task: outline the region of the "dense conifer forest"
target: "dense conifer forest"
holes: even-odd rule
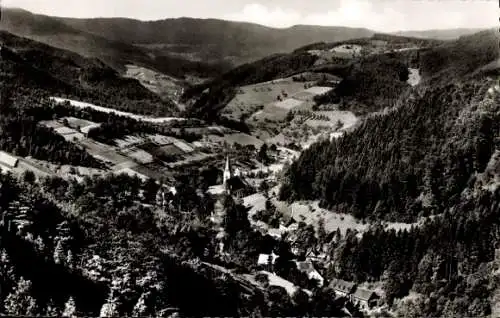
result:
[[[496,83],[483,77],[466,75],[455,67],[455,62],[449,62],[449,71],[461,76],[450,81],[434,76],[426,88],[419,87],[402,96],[407,99],[389,104],[395,107],[387,114],[373,115],[354,131],[340,139],[318,143],[303,153],[299,160],[293,163],[288,173],[289,181],[282,189],[281,197],[290,199],[319,198],[325,206],[335,206],[358,217],[371,217],[375,219],[413,220],[421,214],[438,213],[435,206],[448,206],[460,199],[460,195],[475,174],[482,173],[498,145],[499,125],[497,97],[488,95],[487,90]],[[476,51],[483,53],[469,56],[469,67],[480,68],[494,57],[494,33],[487,37],[481,32],[459,48],[467,51],[476,47],[476,40],[485,45]],[[425,64],[432,60],[432,54],[423,58]],[[433,69],[432,74],[440,74],[440,69]],[[423,194],[426,202],[419,199]]]
[[[411,91],[408,99],[394,104],[394,108],[387,113],[372,116],[352,132],[337,140],[321,142],[306,150],[287,172],[287,181],[281,190],[281,198],[290,200],[319,199],[323,206],[377,222],[381,220],[413,222],[430,215],[434,216],[421,225],[399,231],[384,229],[383,225],[376,225],[359,237],[352,231],[334,248],[335,260],[328,272],[333,276],[361,282],[384,280],[388,302],[406,296],[410,291],[418,292],[421,296],[400,306],[398,314],[402,317],[454,317],[459,316],[478,317],[492,314],[490,304],[497,292],[498,279],[491,276],[498,263],[495,254],[499,241],[498,214],[500,210],[500,188],[494,186],[499,167],[498,154],[500,150],[499,99],[490,89],[498,83],[482,68],[498,56],[496,45],[497,37],[493,32],[484,32],[438,48],[421,57],[426,76],[425,84]]]
[[[399,56],[381,55],[377,55],[357,60],[349,63],[345,69],[333,70],[333,75],[341,76],[343,79],[335,89],[326,94],[317,96],[315,100],[318,105],[333,103],[340,103],[339,107],[342,109],[347,109],[355,111],[359,113],[365,113],[377,111],[395,103],[409,86],[406,82],[408,79],[408,66]]]

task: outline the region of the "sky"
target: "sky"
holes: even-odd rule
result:
[[[251,22],[279,28],[300,24],[331,26],[364,27],[378,31],[389,32],[408,30],[418,30],[460,28],[488,28],[497,26],[499,17],[498,0],[266,0],[115,0],[1,0],[5,6],[22,8],[35,13],[57,16],[82,18],[99,17],[125,17],[143,20],[155,20],[182,17],[209,18]]]

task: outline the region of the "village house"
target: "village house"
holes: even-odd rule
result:
[[[373,291],[358,287],[352,296],[351,300],[354,304],[359,306],[362,310],[367,310],[376,306],[379,299],[379,296],[374,292]]]
[[[9,171],[17,167],[19,162],[19,159],[3,151],[0,151],[0,167],[2,172]]]
[[[302,262],[296,262],[297,268],[300,271],[304,273],[308,276],[309,279],[313,279],[317,281],[319,287],[323,287],[324,283],[324,279],[320,273],[315,269],[313,263],[309,260]]]
[[[342,296],[347,297],[350,299],[352,298],[350,297],[354,292],[356,288],[356,286],[354,283],[338,279],[335,279],[330,282],[329,287],[333,289],[336,293]]]
[[[376,306],[380,298],[374,291],[359,287],[355,283],[342,280],[336,279],[331,281],[329,285],[336,293],[344,297],[346,297],[354,304],[359,306],[362,310],[367,310]]]

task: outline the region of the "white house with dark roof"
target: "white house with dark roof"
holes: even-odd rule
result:
[[[0,168],[4,171],[10,171],[10,170],[15,168],[18,166],[19,160],[18,158],[3,151],[0,151]]]
[[[270,264],[268,263],[274,264],[276,260],[279,256],[277,255],[274,252],[270,254],[260,254],[258,258],[258,265],[263,265]]]

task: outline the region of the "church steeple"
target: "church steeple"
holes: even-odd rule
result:
[[[233,173],[229,158],[228,154],[226,157],[225,167],[223,175],[223,183],[227,188],[227,181],[233,177]]]

